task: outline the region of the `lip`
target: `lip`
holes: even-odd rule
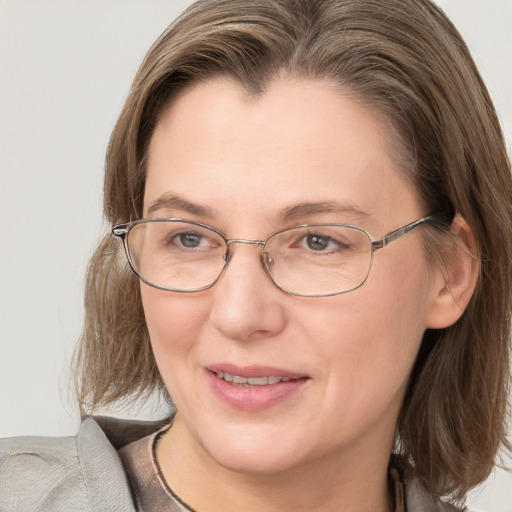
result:
[[[262,411],[274,406],[299,392],[310,379],[308,376],[291,371],[269,366],[260,366],[256,365],[242,366],[224,363],[212,365],[206,368],[206,377],[211,390],[221,401],[231,407],[241,411],[252,412]],[[247,378],[275,377],[286,378],[291,380],[260,386],[239,385],[227,382],[216,375],[220,372]]]
[[[307,375],[275,367],[269,366],[251,365],[241,366],[227,363],[209,365],[206,369],[214,373],[221,372],[248,378],[254,378],[270,376],[285,378],[298,379],[307,377]]]

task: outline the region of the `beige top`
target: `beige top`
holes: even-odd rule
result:
[[[120,449],[119,454],[130,479],[138,509],[142,512],[194,512],[194,510],[179,498],[167,484],[160,470],[155,454],[156,447],[159,440],[169,427],[165,428],[153,434],[138,440]],[[394,488],[395,506],[395,512],[427,512],[456,511],[456,509],[444,503],[434,500],[417,480],[413,480],[409,485],[404,485],[397,470],[390,468],[390,485]]]
[[[176,497],[162,479],[153,454],[154,447],[169,424],[171,417],[155,422],[134,421],[108,417],[89,417],[83,421],[76,436],[56,438],[46,437],[23,437],[0,439],[0,511],[79,512],[103,511],[120,512],[135,512],[168,511],[189,512],[193,510]],[[419,478],[408,477],[410,472],[390,470],[390,481],[395,490],[397,512],[453,512],[457,509],[432,498]],[[397,461],[392,466],[402,468],[401,462]]]
[[[168,427],[153,434],[136,441],[122,448],[118,452],[133,487],[134,496],[140,512],[195,512],[192,508],[182,501],[167,485],[160,470],[155,454],[157,444],[162,435],[167,431]]]

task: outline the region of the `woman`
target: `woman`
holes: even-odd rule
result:
[[[511,308],[512,192],[510,169],[499,124],[484,86],[460,36],[439,9],[427,1],[238,1],[209,0],[196,3],[156,41],[140,68],[109,144],[105,180],[105,214],[112,228],[91,259],[86,294],[87,319],[76,361],[79,378],[79,399],[84,417],[115,401],[145,398],[158,389],[175,405],[169,418],[156,424],[126,423],[104,418],[86,418],[76,439],[6,441],[3,472],[9,480],[9,500],[26,500],[26,509],[83,510],[284,510],[454,510],[438,498],[455,503],[490,474],[498,448],[504,446]]]

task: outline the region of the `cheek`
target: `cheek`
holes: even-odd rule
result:
[[[412,368],[425,330],[429,299],[429,282],[428,273],[421,254],[413,250],[408,251],[404,248],[402,252],[392,255],[380,264],[378,260],[373,270],[372,292],[366,295],[364,303],[357,302],[357,295],[354,299],[361,310],[365,309],[364,317],[360,323],[368,344],[368,351],[378,356],[374,359],[380,372],[387,373],[390,379],[396,378],[401,379],[405,378]]]
[[[209,310],[205,300],[198,294],[177,294],[159,290],[141,283],[141,292],[146,321],[156,362],[167,386],[169,386],[168,376],[176,374],[179,369],[184,367],[183,361],[189,359],[193,356],[196,340],[200,338],[200,333],[209,314]]]
[[[428,276],[423,265],[417,264],[423,260],[405,254],[403,259],[398,258],[399,265],[388,265],[392,258],[376,262],[369,279],[361,288],[338,298],[329,306],[329,310],[319,313],[316,324],[321,327],[316,330],[317,340],[326,340],[319,346],[326,368],[331,368],[331,384],[333,388],[332,396],[335,401],[334,386],[341,387],[355,398],[354,403],[356,407],[368,402],[374,403],[383,402],[404,391],[423,336],[428,305]]]
[[[424,331],[422,306],[404,296],[395,295],[392,299],[389,294],[359,294],[354,291],[354,296],[338,308],[332,310],[329,316],[324,312],[317,316],[313,325],[310,321],[308,329],[311,334],[311,341],[330,376],[344,382],[343,387],[356,395],[373,387],[373,393],[378,393],[386,388],[400,386],[407,379],[416,358]]]
[[[408,247],[395,247],[395,254],[391,254],[382,265],[382,270],[376,265],[376,274],[379,273],[377,287],[379,291],[373,294],[374,308],[382,311],[380,322],[381,334],[393,333],[399,349],[406,353],[410,350],[417,351],[422,336],[426,328],[426,321],[429,303],[429,273],[421,249],[414,246],[407,251]]]
[[[198,293],[192,294],[169,292],[150,287],[142,283],[141,286],[141,296],[147,325],[152,338],[159,343],[164,340],[170,338],[179,343],[179,339],[185,341],[192,331],[200,326],[202,317],[208,315],[208,311],[204,307],[203,301]]]

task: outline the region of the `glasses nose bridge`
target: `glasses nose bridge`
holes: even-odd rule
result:
[[[229,263],[232,255],[231,251],[231,247],[236,244],[240,244],[251,245],[260,247],[261,253],[261,262],[265,271],[268,273],[267,262],[266,263],[265,253],[266,241],[261,240],[245,239],[226,239],[226,243],[225,266]]]
[[[265,246],[266,242],[261,240],[241,239],[227,239],[226,242],[227,247],[230,249],[231,245],[238,244],[243,244],[254,245],[258,246],[263,247]]]

